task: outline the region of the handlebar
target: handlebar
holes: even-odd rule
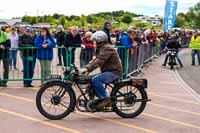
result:
[[[75,72],[79,73],[79,71],[75,64],[72,64],[71,66],[75,71]]]

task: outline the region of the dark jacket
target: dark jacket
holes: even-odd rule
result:
[[[19,36],[19,47],[21,47],[22,54],[23,58],[27,58],[31,56],[32,57],[36,57],[36,49],[32,49],[29,47],[34,47],[34,39],[35,37],[36,36],[23,34]]]
[[[168,49],[174,49],[178,50],[180,47],[181,49],[181,47],[180,43],[176,40],[169,40],[167,46]]]
[[[116,44],[117,46],[121,46],[120,42],[121,36],[122,38],[122,33],[118,33],[117,35],[116,33]]]
[[[53,49],[56,45],[56,44],[52,36],[47,36],[45,39],[42,35],[38,35],[35,40],[35,42],[34,46],[38,48],[37,51],[37,58],[40,60],[52,60],[53,58]],[[42,46],[45,42],[46,43],[48,44],[47,48],[43,48]]]
[[[5,35],[7,34],[1,31],[0,32],[0,37],[4,39],[1,39],[4,41],[0,42],[0,45],[3,45],[6,49],[5,50],[1,49],[0,50],[0,59],[4,59],[9,58],[9,49],[11,45],[10,40],[8,37],[8,35]]]
[[[61,32],[57,32],[55,35],[57,45],[59,46],[63,46],[64,44],[64,40],[65,34],[62,30]]]
[[[97,47],[96,59],[89,64],[85,66],[84,67],[88,69],[89,73],[90,72],[94,70],[99,67],[100,67],[102,73],[103,72],[109,71],[119,76],[121,76],[123,72],[122,66],[119,56],[117,52],[112,45],[109,45],[109,43],[103,44],[102,43],[100,47]]]
[[[106,34],[108,37],[108,41],[111,45],[112,44],[110,31],[108,29],[104,28],[103,30]]]
[[[82,42],[80,34],[77,34],[74,38],[73,35],[70,33],[69,33],[65,35],[64,44],[64,46],[68,48],[69,47],[80,47],[82,43]]]

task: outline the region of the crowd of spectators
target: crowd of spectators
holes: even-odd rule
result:
[[[4,68],[3,77],[4,80],[0,80],[0,86],[7,87],[7,81],[9,78],[9,70],[16,70],[18,69],[16,65],[17,59],[17,54],[20,50],[20,56],[23,62],[23,71],[24,87],[33,87],[32,82],[36,60],[39,60],[41,69],[41,85],[43,85],[44,81],[51,73],[51,66],[53,58],[53,48],[57,46],[57,57],[58,59],[57,66],[69,66],[70,64],[75,62],[75,52],[77,48],[82,48],[80,58],[80,63],[81,67],[89,63],[93,59],[95,59],[95,42],[92,41],[92,35],[100,28],[92,29],[88,29],[88,30],[75,26],[64,29],[62,25],[58,25],[56,31],[57,32],[50,33],[50,29],[44,27],[38,30],[36,30],[28,26],[21,28],[14,28],[16,27],[8,28],[2,27],[0,31],[0,59],[3,63],[3,70]],[[165,53],[165,49],[168,42],[168,38],[173,34],[177,35],[177,39],[182,47],[188,47],[191,39],[194,33],[193,31],[183,31],[175,30],[164,32],[160,30],[140,28],[130,27],[124,31],[122,28],[116,29],[112,29],[112,26],[110,22],[105,22],[102,30],[107,34],[110,45],[117,46],[121,46],[133,50],[130,52],[134,52],[134,50],[142,45],[151,45],[152,48],[160,48],[159,55]],[[123,60],[124,56],[122,51],[118,48],[118,52],[121,60]]]

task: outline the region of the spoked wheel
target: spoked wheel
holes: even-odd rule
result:
[[[173,58],[171,58],[170,69],[172,70],[174,67],[174,63]]]
[[[176,63],[175,57],[170,57],[170,61],[169,59],[170,65],[170,69],[173,70],[174,66]]]
[[[148,100],[147,94],[145,90],[141,88],[137,88],[130,84],[122,84],[115,89],[111,95],[114,104],[113,105],[113,111],[120,116],[124,118],[133,118],[137,116],[141,113],[142,113],[146,105],[146,103]]]
[[[74,91],[71,89],[71,85],[66,84],[62,82],[57,81],[53,81],[44,85],[38,92],[36,98],[36,104],[39,111],[42,115],[49,119],[54,120],[58,120],[63,118],[67,116],[71,112],[73,111],[76,103],[76,99]]]

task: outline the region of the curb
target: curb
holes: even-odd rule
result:
[[[200,102],[200,95],[191,88],[181,77],[177,70],[175,70],[175,72],[174,76],[177,81],[182,88],[190,95],[197,101]]]

